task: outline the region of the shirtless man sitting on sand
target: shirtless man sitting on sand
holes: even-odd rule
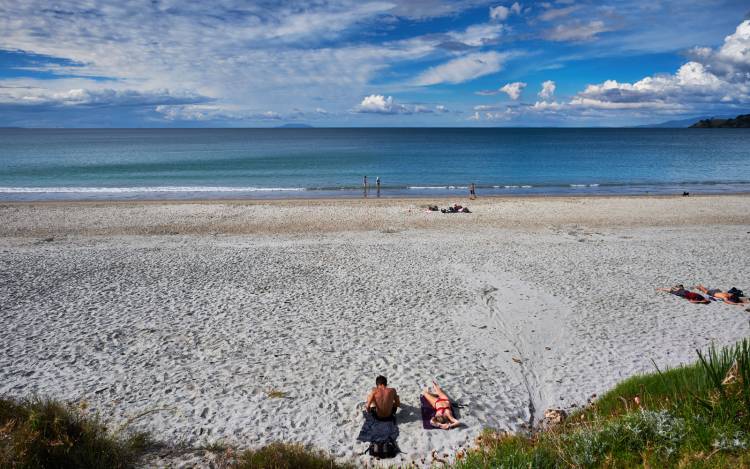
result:
[[[395,389],[387,387],[387,378],[379,375],[376,379],[376,387],[372,389],[368,396],[366,401],[365,410],[371,413],[376,420],[387,421],[392,420],[395,416],[396,410],[400,405],[399,397]]]

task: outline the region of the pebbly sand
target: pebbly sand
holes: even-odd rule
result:
[[[473,214],[426,213],[427,200],[370,200],[173,203],[158,202],[2,204],[0,212],[0,394],[16,396],[42,395],[85,403],[115,428],[131,421],[129,428],[150,431],[156,439],[196,447],[216,442],[252,448],[276,440],[303,442],[329,451],[340,458],[369,462],[358,455],[367,446],[355,440],[363,422],[360,407],[377,374],[385,374],[401,395],[404,406],[399,417],[401,461],[431,462],[433,458],[471,445],[483,428],[517,430],[540,418],[545,408],[578,406],[630,375],[671,366],[696,360],[695,348],[731,343],[750,334],[750,312],[725,304],[695,305],[653,289],[678,283],[750,289],[746,252],[750,242],[750,196],[715,197],[523,198],[467,200]],[[435,377],[462,407],[463,429],[423,431],[419,417],[418,391]]]

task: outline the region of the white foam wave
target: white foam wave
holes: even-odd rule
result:
[[[464,189],[468,189],[468,186],[408,186],[407,189],[414,190],[451,190]]]
[[[152,187],[0,187],[0,193],[154,193],[171,192],[175,193],[206,192],[271,192],[304,191],[307,189],[301,188],[286,188],[280,187],[274,188],[252,187],[198,186],[156,186]]]
[[[570,184],[569,186],[573,188],[592,187],[597,187],[600,185],[597,183],[593,184]]]

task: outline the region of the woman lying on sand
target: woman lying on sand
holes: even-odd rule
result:
[[[460,426],[460,422],[454,418],[450,401],[447,395],[445,394],[437,383],[433,380],[433,392],[430,392],[429,388],[425,388],[422,395],[435,410],[435,416],[429,421],[432,426],[446,430]]]
[[[658,288],[657,291],[661,291],[668,292],[675,295],[686,299],[692,303],[699,304],[705,304],[710,303],[710,300],[699,294],[685,289],[683,285],[679,284],[670,288]]]
[[[741,305],[750,302],[750,300],[739,298],[742,293],[734,288],[727,292],[723,292],[722,290],[718,289],[709,289],[701,285],[694,287],[708,296],[720,300],[728,304]]]

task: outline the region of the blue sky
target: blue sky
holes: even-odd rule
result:
[[[54,2],[30,0],[0,0],[0,126],[54,127],[261,127],[303,122],[315,126],[599,126],[635,125],[705,115],[734,115],[750,111],[750,4],[745,0],[617,0],[606,2],[579,0],[522,1],[432,0],[239,1],[185,2],[179,0]]]

